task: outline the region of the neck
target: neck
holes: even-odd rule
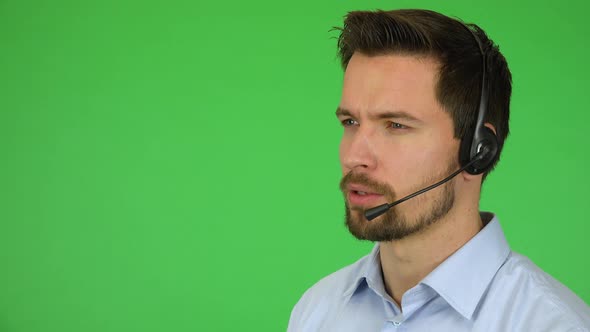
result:
[[[483,226],[478,209],[453,209],[443,218],[419,233],[408,236],[400,240],[380,243],[380,256],[384,283],[387,291],[390,295],[401,308],[401,300],[404,293],[416,285],[447,258],[460,248],[481,230]]]

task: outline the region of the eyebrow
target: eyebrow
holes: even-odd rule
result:
[[[406,112],[402,111],[381,111],[374,114],[370,114],[369,118],[376,119],[401,119],[409,121],[422,123],[422,121]],[[352,112],[344,108],[338,107],[336,111],[336,117],[348,116],[355,117]]]

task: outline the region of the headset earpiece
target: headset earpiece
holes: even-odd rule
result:
[[[465,170],[465,171],[473,175],[481,174],[487,171],[493,164],[496,159],[498,151],[498,146],[497,137],[490,128],[483,126],[481,127],[477,135],[472,139],[464,139],[461,143],[460,157],[461,165],[466,165],[475,158],[479,158],[480,160],[476,162]]]

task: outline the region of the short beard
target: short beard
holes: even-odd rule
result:
[[[358,207],[350,208],[345,197],[345,223],[352,235],[361,240],[384,242],[398,240],[423,231],[447,215],[453,206],[455,198],[453,181],[451,180],[440,187],[433,189],[433,192],[422,194],[427,195],[437,194],[429,203],[425,196],[420,195],[411,200],[423,201],[417,205],[423,207],[423,213],[411,221],[405,216],[400,214],[397,207],[393,207],[381,216],[369,221],[364,217],[365,209]],[[388,185],[376,182],[361,174],[354,174],[350,173],[341,180],[341,188],[344,192],[348,183],[352,182],[365,185],[382,193],[391,202],[396,200],[394,192]],[[443,175],[434,179],[427,179],[416,191],[436,182],[454,172],[457,168],[453,166]]]

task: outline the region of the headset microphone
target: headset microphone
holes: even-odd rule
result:
[[[437,187],[447,182],[463,171],[486,157],[490,152],[488,148],[484,146],[480,152],[476,156],[472,161],[467,164],[456,171],[446,178],[432,185],[391,203],[386,203],[382,205],[369,209],[364,213],[366,219],[370,221],[375,218],[385,213],[392,207],[421,194]]]

